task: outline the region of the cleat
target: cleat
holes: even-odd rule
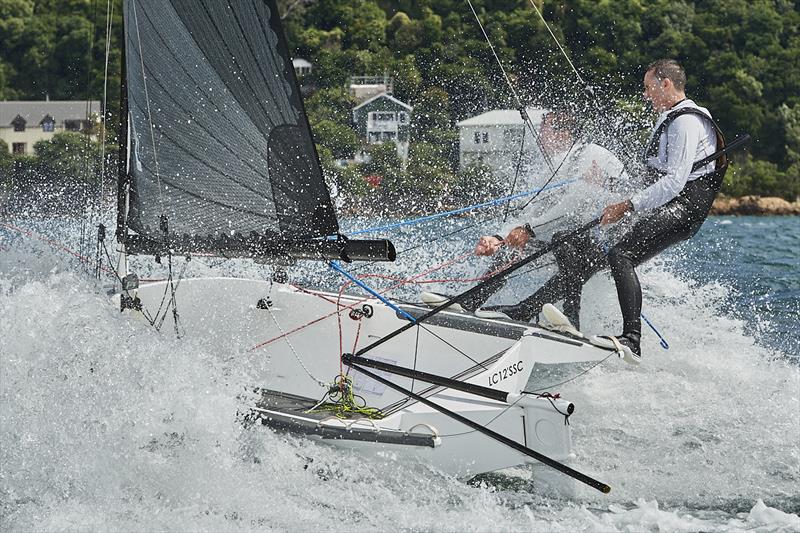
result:
[[[641,353],[639,344],[623,335],[618,337],[610,336],[594,336],[590,338],[590,342],[594,345],[600,347],[615,350],[618,357],[627,363],[635,366],[641,364]]]

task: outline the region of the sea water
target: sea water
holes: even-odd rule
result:
[[[106,293],[108,280],[95,283],[76,259],[61,247],[93,258],[96,249],[80,242],[81,233],[95,230],[66,220],[6,220],[0,227],[0,531],[310,531],[800,531],[800,353],[797,336],[800,313],[800,221],[796,218],[712,217],[696,237],[640,268],[646,314],[670,344],[662,350],[654,333],[644,329],[644,364],[635,368],[611,360],[557,388],[577,406],[573,419],[574,452],[579,469],[613,486],[608,496],[586,490],[570,497],[536,490],[523,467],[464,483],[401,456],[370,457],[264,431],[244,431],[238,422],[239,400],[262,361],[245,346],[222,352],[189,338],[178,339],[169,331],[159,332],[118,312]],[[467,252],[480,232],[493,233],[468,218],[420,231],[408,228],[392,236],[403,253],[396,266],[349,266],[354,272],[410,276]],[[586,284],[582,329],[593,333],[618,331],[620,319],[611,279],[602,273]],[[175,268],[187,275],[238,275],[265,279],[272,270],[247,262],[175,258]],[[340,281],[317,265],[302,263],[288,270],[293,282],[335,288]],[[450,280],[474,277],[487,268],[485,259],[470,257],[425,277]],[[494,299],[510,302],[553,272],[550,266],[516,277]],[[470,285],[441,280],[427,286],[408,286],[395,297],[414,301],[420,288],[455,291]],[[134,268],[144,277],[162,277],[164,269],[139,259]],[[463,227],[467,229],[437,242],[434,237]],[[373,221],[347,221],[363,227]]]

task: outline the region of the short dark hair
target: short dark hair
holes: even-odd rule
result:
[[[677,90],[684,90],[686,83],[686,75],[682,66],[675,59],[660,59],[648,65],[646,72],[652,71],[655,77],[659,79],[670,79]]]

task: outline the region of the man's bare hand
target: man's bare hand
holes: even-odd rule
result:
[[[503,241],[493,236],[481,236],[475,248],[475,254],[479,256],[490,256],[495,254],[503,244]]]
[[[517,248],[523,248],[527,244],[530,239],[530,234],[527,229],[522,226],[518,226],[511,230],[505,239],[506,245]]]
[[[605,208],[601,217],[600,224],[605,225],[617,222],[619,220],[628,212],[633,210],[633,206],[629,199],[626,201],[610,205]]]

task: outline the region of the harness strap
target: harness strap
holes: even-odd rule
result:
[[[669,113],[656,130],[645,152],[645,159],[657,156],[661,136],[674,120],[683,115],[690,114],[696,115],[708,120],[714,129],[717,139],[717,150],[719,151],[726,146],[726,142],[723,133],[717,124],[710,116],[699,109],[694,107],[684,107]],[[727,168],[728,162],[727,156],[723,153],[716,161],[715,173],[716,172]],[[706,164],[698,165],[702,160],[695,163],[692,168],[692,173]]]

